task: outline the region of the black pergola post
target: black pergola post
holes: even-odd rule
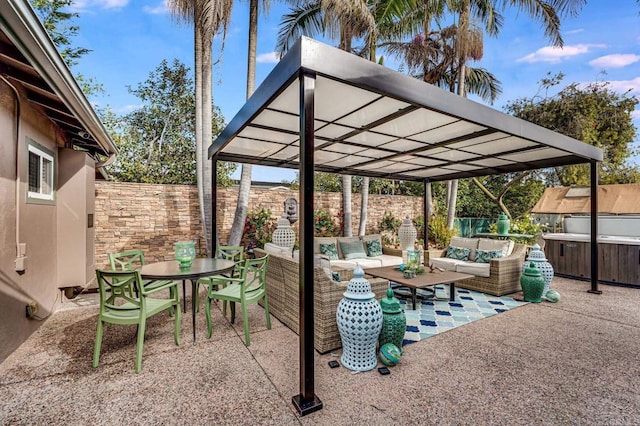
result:
[[[215,255],[217,248],[217,240],[216,236],[217,224],[217,175],[218,160],[216,155],[212,159],[212,177],[211,200],[211,245],[212,249],[211,253],[211,257],[215,257]]]
[[[596,294],[602,294],[602,291],[598,289],[599,264],[598,263],[598,244],[597,240],[598,234],[598,202],[597,198],[598,190],[598,163],[594,160],[590,160],[590,185],[591,193],[590,197],[591,205],[591,214],[590,218],[591,224],[591,287],[588,292]]]
[[[314,284],[314,273],[313,244],[315,227],[313,218],[314,202],[314,112],[315,74],[311,74],[301,71],[299,75],[300,113],[299,119],[300,133],[300,223],[299,228],[300,246],[299,269],[299,330],[300,394],[293,397],[292,401],[301,417],[322,408],[322,402],[314,393],[314,308],[313,304]]]
[[[423,206],[423,219],[424,227],[423,234],[425,255],[428,248],[428,239],[429,215],[428,217],[429,210],[428,201],[429,203],[428,196],[428,189],[429,179],[425,179],[424,182]],[[427,266],[429,265],[424,265]]]

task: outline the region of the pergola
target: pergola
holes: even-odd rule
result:
[[[597,212],[597,162],[604,158],[600,149],[474,102],[348,53],[307,38],[301,38],[283,58],[209,148],[209,156],[214,162],[212,203],[216,205],[216,161],[228,161],[299,169],[300,183],[300,393],[292,399],[301,416],[320,409],[323,405],[314,392],[313,305],[314,171],[425,182],[481,176],[589,162],[591,166],[591,212],[594,219]],[[597,293],[597,220],[591,220],[591,291]],[[215,233],[217,219],[213,216],[213,229]]]

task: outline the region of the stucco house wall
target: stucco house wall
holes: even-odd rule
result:
[[[39,321],[26,318],[25,310],[28,303],[35,302],[39,308],[38,317],[44,317],[55,308],[59,300],[56,279],[57,270],[56,229],[57,205],[27,203],[28,162],[27,137],[56,154],[60,141],[56,128],[48,118],[35,109],[20,95],[20,110],[19,131],[16,135],[16,99],[12,90],[5,82],[0,80],[0,126],[1,131],[0,147],[0,255],[0,360],[2,360],[39,326]],[[26,258],[23,272],[16,272],[17,243],[26,244]],[[54,172],[54,182],[58,181],[56,168]]]

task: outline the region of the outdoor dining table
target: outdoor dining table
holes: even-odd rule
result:
[[[146,264],[139,270],[143,279],[152,280],[182,280],[184,285],[185,280],[190,280],[192,285],[192,307],[193,341],[195,345],[196,337],[195,325],[196,319],[196,302],[197,282],[199,278],[215,275],[227,272],[233,269],[235,262],[231,260],[207,258],[195,258],[189,268],[180,268],[178,261],[166,261]],[[186,311],[186,299],[184,307]],[[183,288],[183,297],[185,297]]]

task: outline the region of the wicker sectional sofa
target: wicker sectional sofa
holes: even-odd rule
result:
[[[298,335],[299,332],[299,263],[294,259],[274,254],[270,254],[267,272],[267,291],[270,313]],[[336,321],[336,312],[338,303],[342,298],[347,285],[346,281],[337,282],[330,278],[321,266],[315,266],[314,272],[314,347],[320,353],[324,353],[341,347],[341,340]],[[389,281],[370,277],[369,281],[378,301],[385,296]],[[266,252],[257,248],[253,250],[257,257],[265,256]],[[343,271],[344,275],[340,278],[346,280],[352,276],[352,271]]]
[[[479,265],[472,262],[463,262],[462,269],[455,267],[455,263],[461,264],[444,258],[448,250],[428,250],[425,254],[424,265],[432,265],[475,275],[474,278],[457,282],[455,286],[498,296],[521,291],[520,277],[527,250],[527,246],[523,244],[513,244],[513,247],[506,256],[490,260],[485,272],[475,270]],[[481,240],[488,243],[486,239],[452,237],[452,244],[463,246],[475,243],[477,248]]]

